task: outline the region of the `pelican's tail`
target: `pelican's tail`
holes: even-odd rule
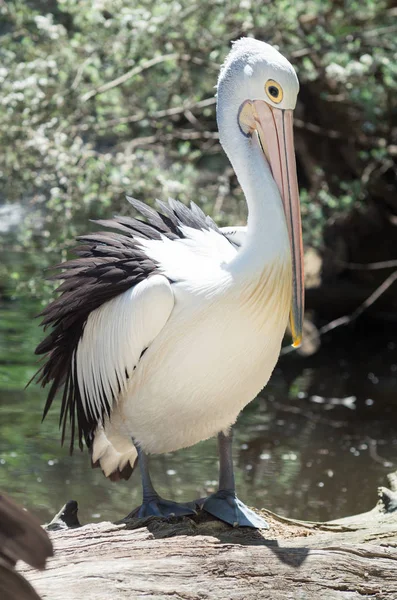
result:
[[[104,426],[101,425],[96,429],[92,446],[92,463],[94,467],[99,466],[102,470],[105,476],[113,481],[117,481],[121,479],[129,479],[133,471],[137,458],[137,452],[130,436],[120,432],[119,424],[114,422],[118,417],[113,413],[111,422],[107,421]]]

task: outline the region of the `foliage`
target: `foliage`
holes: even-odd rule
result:
[[[241,191],[218,142],[213,98],[218,68],[228,50],[230,41],[246,34],[275,43],[296,67],[302,84],[296,115],[296,138],[306,243],[321,246],[324,224],[340,214],[374,200],[389,208],[394,205],[395,159],[392,120],[397,108],[397,26],[391,22],[397,11],[388,1],[279,0],[256,3],[249,0],[220,0],[216,2],[183,0],[97,0],[85,3],[78,0],[17,0],[0,4],[0,137],[4,151],[0,157],[1,202],[23,205],[24,222],[6,248],[28,252],[24,265],[3,266],[3,275],[12,273],[15,280],[29,281],[34,294],[31,273],[64,254],[75,235],[87,229],[88,219],[130,210],[122,198],[127,193],[149,202],[172,195],[184,201],[194,200],[223,224],[244,221],[244,206]]]

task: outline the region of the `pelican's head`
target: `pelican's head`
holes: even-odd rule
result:
[[[294,346],[299,346],[302,338],[304,285],[303,284],[303,255],[299,199],[293,139],[293,109],[295,108],[299,86],[297,75],[288,60],[269,44],[249,38],[243,38],[235,42],[221,70],[218,82],[217,101],[217,114],[219,129],[226,151],[230,156],[236,146],[245,145],[259,147],[270,169],[279,191],[283,204],[291,245],[293,276],[293,293],[290,317],[290,322]]]

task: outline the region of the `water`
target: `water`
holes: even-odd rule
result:
[[[369,510],[376,502],[378,485],[387,485],[387,474],[397,469],[397,366],[396,331],[387,326],[366,324],[354,329],[340,329],[324,339],[321,350],[313,357],[286,356],[281,359],[271,381],[258,399],[247,407],[239,418],[236,428],[234,451],[238,492],[242,500],[257,507],[263,506],[282,515],[311,520],[325,520]],[[140,486],[137,472],[128,482],[113,483],[107,480],[98,469],[91,470],[88,454],[77,452],[70,458],[67,448],[60,448],[56,409],[41,425],[41,414],[46,393],[36,385],[24,388],[36,368],[33,350],[42,335],[33,317],[38,308],[34,302],[0,304],[0,488],[38,515],[43,522],[49,520],[68,499],[76,499],[79,504],[81,521],[115,520],[124,516],[140,503]],[[152,475],[159,492],[169,499],[192,500],[215,490],[218,470],[216,440],[208,440],[194,447],[168,455],[152,457]]]

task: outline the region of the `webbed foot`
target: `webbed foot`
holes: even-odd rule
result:
[[[202,508],[212,515],[225,522],[235,527],[241,526],[259,529],[269,529],[268,523],[261,517],[239,500],[234,492],[225,490],[222,490],[210,495],[205,501]]]

